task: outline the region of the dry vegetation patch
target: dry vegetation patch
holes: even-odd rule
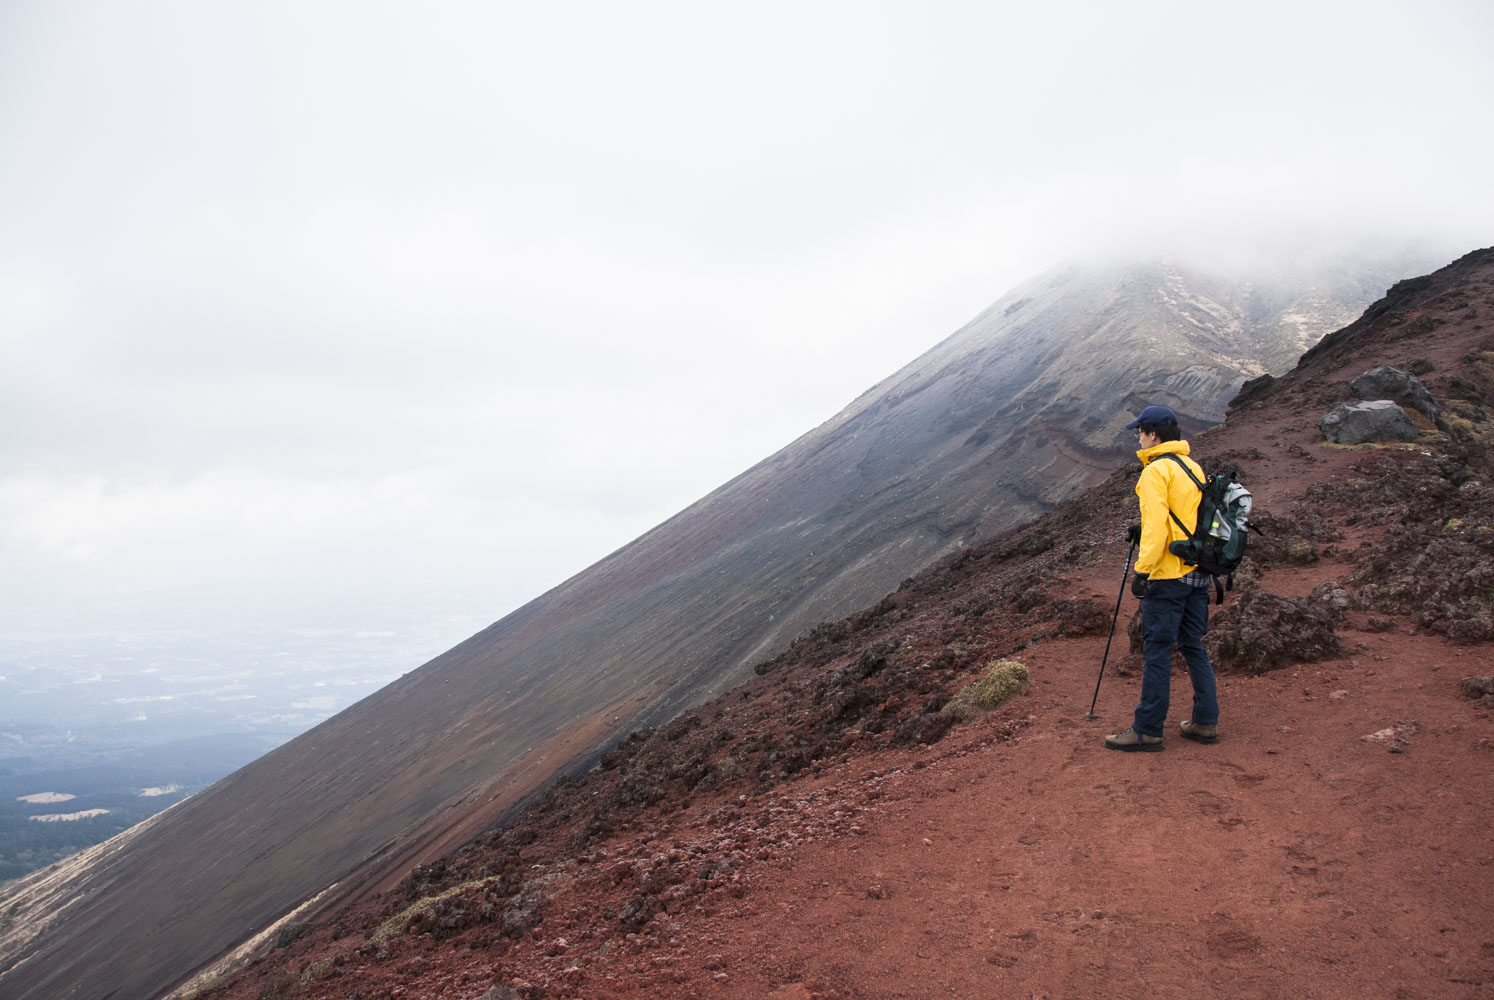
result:
[[[1015,660],[1001,659],[991,666],[985,675],[959,692],[945,707],[945,711],[957,721],[963,723],[998,707],[1018,692],[1029,679],[1029,673],[1025,665]]]

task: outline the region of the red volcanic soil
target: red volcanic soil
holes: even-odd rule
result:
[[[1494,388],[1494,320],[1494,255],[1483,253],[1400,292],[1286,378],[1249,387],[1224,426],[1192,442],[1206,469],[1235,464],[1255,492],[1265,530],[1238,588],[1216,612],[1208,641],[1220,672],[1221,742],[1202,747],[1177,736],[1188,707],[1187,674],[1176,672],[1165,752],[1132,755],[1105,750],[1102,736],[1128,726],[1140,679],[1125,629],[1137,603],[1125,595],[1094,721],[1087,718],[1122,572],[1135,469],[1122,470],[1077,502],[910,581],[874,608],[815,629],[741,688],[621,744],[594,771],[562,781],[524,814],[384,893],[310,927],[286,927],[275,951],[206,994],[224,1000],[273,998],[585,998],[1386,997],[1494,997],[1494,849],[1488,808],[1494,783],[1494,698],[1475,679],[1494,675],[1494,468],[1489,449]],[[1385,362],[1414,366],[1449,411],[1413,445],[1336,447],[1323,442],[1314,422],[1360,372]],[[981,717],[954,724],[946,702],[1002,657],[1021,661],[1031,677],[1018,695]]]

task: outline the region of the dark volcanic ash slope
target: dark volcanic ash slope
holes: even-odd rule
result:
[[[416,863],[436,857],[491,825],[556,775],[591,760],[630,727],[664,719],[740,681],[749,666],[811,626],[864,606],[934,559],[1035,516],[1108,474],[1128,444],[1119,427],[1140,396],[1172,403],[1194,426],[1218,419],[1236,385],[1354,314],[1400,272],[1364,265],[1356,282],[1320,281],[1308,271],[1275,282],[1230,280],[1158,264],[1105,270],[1066,268],[1024,285],[938,347],[860,398],[835,418],[616,553],[435,660],[134,831],[24,882],[11,896],[18,916],[0,930],[0,990],[17,1000],[155,995],[306,905],[302,917],[386,887]]]
[[[1494,251],[1482,251],[1393,291],[1284,378],[1254,382],[1232,405],[1228,423],[1193,440],[1205,467],[1240,465],[1261,504],[1262,535],[1207,638],[1220,673],[1226,722],[1220,745],[1202,748],[1170,734],[1162,756],[1110,754],[1099,739],[1128,721],[1137,686],[1136,661],[1117,648],[1096,723],[1084,722],[1110,617],[1137,466],[1119,470],[1076,502],[919,575],[873,606],[820,626],[756,669],[749,683],[621,743],[590,772],[562,780],[505,826],[409,874],[393,891],[286,933],[266,959],[206,992],[214,1000],[434,997],[485,1000],[729,997],[1170,996],[1241,997],[1484,996],[1494,980],[1486,801],[1494,760],[1489,683],[1494,590]],[[1362,371],[1385,363],[1416,369],[1451,417],[1410,445],[1331,446],[1314,423]],[[1032,670],[1027,690],[986,717],[958,724],[949,702],[999,657],[1017,657]],[[1186,681],[1174,683],[1173,722],[1186,716]]]

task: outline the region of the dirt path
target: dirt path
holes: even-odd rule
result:
[[[1103,733],[1125,727],[1139,680],[1107,677],[1097,721],[1085,719],[1103,640],[1056,641],[1033,650],[1029,726],[1015,742],[980,744],[978,730],[923,753],[883,753],[822,777],[825,787],[878,789],[858,837],[806,845],[782,866],[781,879],[724,916],[675,921],[685,982],[616,980],[659,996],[921,998],[982,997],[1494,997],[1494,852],[1488,812],[1494,769],[1490,713],[1457,696],[1459,677],[1491,668],[1484,656],[1428,636],[1349,633],[1354,657],[1257,677],[1223,677],[1224,739],[1210,748],[1170,736],[1162,754],[1119,754],[1101,747]],[[1398,752],[1362,737],[1407,722]],[[1188,682],[1177,675],[1169,725],[1175,725]]]

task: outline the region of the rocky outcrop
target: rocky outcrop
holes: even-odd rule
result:
[[[1363,374],[1353,380],[1350,387],[1360,399],[1369,401],[1388,400],[1420,412],[1435,424],[1441,413],[1441,408],[1432,395],[1414,375],[1394,365],[1382,365]]]
[[[1240,593],[1211,618],[1205,641],[1213,664],[1220,670],[1259,673],[1295,664],[1325,659],[1340,654],[1342,648],[1335,631],[1332,611],[1320,601],[1310,598],[1283,597],[1252,587]]]
[[[1377,442],[1407,442],[1416,440],[1421,431],[1399,405],[1389,400],[1374,400],[1357,403],[1339,403],[1319,420],[1318,425],[1328,440],[1339,444],[1357,444]]]

